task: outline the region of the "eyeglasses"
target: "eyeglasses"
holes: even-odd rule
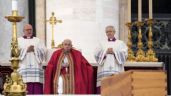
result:
[[[71,46],[73,44],[69,44],[65,43],[63,45],[67,46]]]
[[[29,31],[33,30],[31,29],[25,29],[23,30]]]
[[[115,31],[106,31],[106,33],[110,33],[111,32],[115,33]]]

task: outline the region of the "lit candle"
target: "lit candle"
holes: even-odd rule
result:
[[[131,22],[131,0],[128,0],[128,7],[127,5],[128,9],[128,22]]]
[[[153,10],[152,7],[153,7],[152,0],[149,0],[149,19],[152,19],[153,18],[152,11]]]
[[[142,0],[138,0],[138,21],[140,21],[141,23],[142,19]]]
[[[12,0],[12,10],[17,10],[17,0]]]

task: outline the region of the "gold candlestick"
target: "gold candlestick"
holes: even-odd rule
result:
[[[128,56],[127,60],[131,62],[135,61],[134,51],[133,53],[132,48],[132,41],[131,30],[132,24],[131,23],[127,23],[126,25],[128,28],[128,40],[127,44],[128,48]]]
[[[146,61],[145,54],[145,53],[142,49],[143,45],[142,40],[142,33],[141,26],[143,26],[143,22],[138,21],[136,22],[138,29],[138,50],[136,56],[136,61],[141,61],[139,62]]]
[[[62,20],[57,20],[55,16],[53,15],[55,15],[53,11],[52,14],[52,15],[49,20],[46,21],[49,22],[51,24],[52,28],[52,37],[51,44],[51,48],[55,48],[54,35],[54,24],[55,26],[57,22],[60,23],[62,23]]]
[[[149,27],[148,41],[148,48],[149,48],[146,54],[147,58],[146,56],[147,61],[151,62],[149,61],[156,62],[159,60],[156,58],[156,53],[154,51],[152,47],[153,47],[153,42],[152,38],[153,34],[152,33],[152,29],[153,19],[149,19],[148,18],[147,23]]]
[[[3,93],[5,96],[25,96],[26,94],[26,86],[25,82],[24,84],[21,76],[17,71],[17,70],[19,67],[19,55],[20,53],[18,47],[17,32],[17,24],[15,23],[22,21],[22,19],[25,17],[19,16],[18,17],[18,12],[17,10],[13,10],[12,12],[12,16],[8,16],[4,17],[9,21],[12,22],[12,35],[11,50],[11,58],[10,62],[12,63],[11,68],[12,66],[13,72],[11,73],[11,77],[8,77],[7,75],[6,80],[4,84],[4,88]]]

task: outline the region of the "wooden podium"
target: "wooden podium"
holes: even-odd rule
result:
[[[119,74],[104,78],[102,81],[101,92],[102,96],[166,96],[167,94],[167,86],[166,75],[164,71],[144,70],[130,70],[132,71],[127,71]]]

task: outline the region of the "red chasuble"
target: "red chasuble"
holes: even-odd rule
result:
[[[65,81],[66,76],[69,76],[66,78],[70,78],[67,82],[69,85],[70,86],[66,89],[69,89],[68,94],[92,94],[93,92],[93,68],[82,55],[79,51],[72,49],[71,49],[70,53],[67,57],[69,60],[69,74],[66,74],[66,72],[63,72],[63,68],[61,66],[62,60],[65,54],[63,53],[63,49],[58,49],[60,50],[55,51],[51,57],[51,58],[46,68],[45,75],[45,80],[44,93],[47,94],[57,94],[57,84],[59,77],[59,75],[63,75],[62,76]],[[63,93],[68,93],[66,92],[65,92]]]

